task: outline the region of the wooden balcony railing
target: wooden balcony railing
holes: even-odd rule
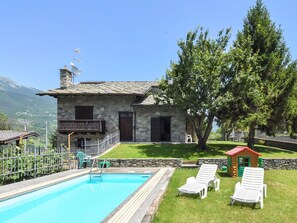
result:
[[[60,120],[58,125],[58,129],[60,133],[80,132],[81,133],[105,133],[106,131],[105,125],[105,121],[101,120]]]

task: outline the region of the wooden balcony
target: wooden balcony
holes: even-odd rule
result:
[[[72,132],[83,133],[105,133],[106,130],[105,125],[105,121],[101,120],[59,120],[58,127],[59,132],[62,133],[68,133]]]

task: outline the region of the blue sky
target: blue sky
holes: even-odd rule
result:
[[[74,49],[79,48],[82,52],[77,56],[81,61],[78,65],[82,72],[74,82],[86,81],[155,80],[160,79],[169,66],[171,60],[177,60],[177,40],[185,38],[187,32],[201,26],[208,29],[214,38],[222,28],[232,27],[232,41],[235,38],[237,31],[242,29],[243,21],[248,9],[255,4],[255,0],[210,0],[206,1],[197,0],[87,0],[1,0],[0,15],[0,76],[6,76],[23,85],[43,90],[51,89],[59,87],[59,68],[69,64],[75,56]],[[296,27],[297,15],[296,11],[297,1],[293,0],[263,0],[270,12],[272,20],[283,28],[285,41],[290,49],[293,59],[297,59],[297,36]]]

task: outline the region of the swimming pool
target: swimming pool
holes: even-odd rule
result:
[[[15,223],[33,223],[46,222],[50,223],[83,222],[97,223],[104,219],[108,215],[128,197],[142,185],[150,176],[149,174],[103,174],[100,176],[93,176],[90,181],[90,176],[84,176],[33,192],[14,198],[4,201],[0,203],[0,222]]]

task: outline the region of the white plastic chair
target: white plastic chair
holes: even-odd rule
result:
[[[215,164],[202,164],[200,168],[196,177],[191,177],[187,179],[186,184],[178,188],[178,195],[180,195],[184,193],[187,194],[199,194],[201,199],[203,199],[208,196],[207,195],[208,187],[212,186],[216,192],[219,189],[220,185],[220,179],[217,179],[215,175],[218,166]]]
[[[186,143],[192,143],[192,136],[190,134],[186,134]]]
[[[232,206],[236,200],[237,201],[243,203],[252,203],[259,204],[261,209],[264,207],[263,198],[266,197],[267,193],[267,185],[263,183],[264,181],[264,169],[262,168],[250,167],[245,167],[243,173],[242,182],[237,182],[235,186],[235,190],[234,195],[230,197],[230,202]]]

